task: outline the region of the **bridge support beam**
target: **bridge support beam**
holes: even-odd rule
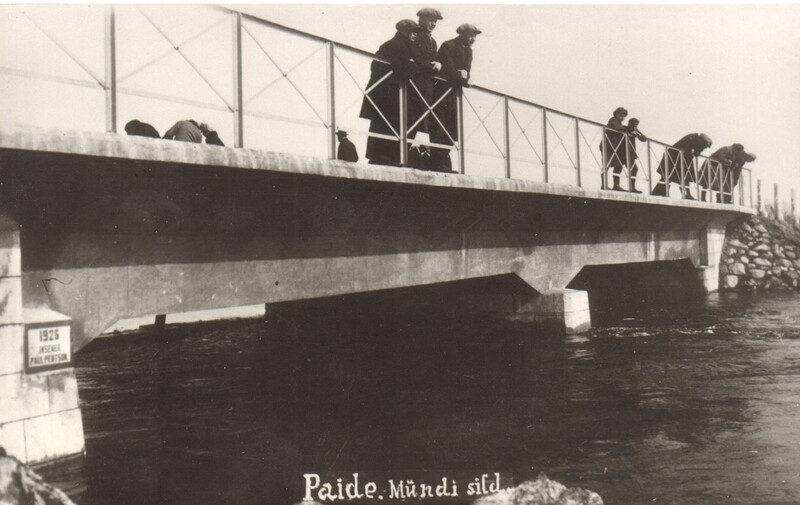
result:
[[[65,320],[60,314],[47,310],[27,311],[23,309],[22,297],[20,240],[19,231],[0,230],[0,444],[8,453],[27,463],[41,462],[84,453],[84,438],[81,413],[78,402],[78,389],[74,367],[31,373],[26,372],[26,323],[30,323],[34,317],[38,327],[49,327],[52,319]]]
[[[588,291],[569,289],[549,289],[542,293],[524,299],[518,298],[517,305],[513,319],[534,324],[544,329],[563,334],[575,334],[587,331],[591,328],[591,319],[589,307]]]

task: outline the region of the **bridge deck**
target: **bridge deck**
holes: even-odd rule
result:
[[[132,137],[118,134],[36,129],[22,126],[0,126],[0,150],[20,150],[63,154],[226,168],[261,170],[369,181],[481,190],[565,196],[586,199],[607,200],[655,205],[732,211],[753,214],[754,210],[743,206],[674,199],[615,191],[596,190],[561,184],[526,180],[439,173],[399,167],[379,166],[241,148],[224,147],[167,140]]]

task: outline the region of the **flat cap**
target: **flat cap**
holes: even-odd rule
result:
[[[700,135],[700,139],[701,137],[710,148],[712,145],[712,139],[707,135],[703,133],[701,133]]]
[[[424,8],[417,12],[417,17],[430,17],[434,18],[438,20],[442,20],[443,18],[440,11],[436,9],[430,8]]]
[[[483,33],[475,25],[466,23],[459,26],[456,30],[458,34],[470,33],[479,34]]]
[[[613,113],[614,115],[619,114],[623,114],[627,116],[628,112],[624,107],[619,107],[615,109]]]
[[[420,31],[421,29],[419,25],[415,21],[408,19],[404,19],[396,23],[395,27],[397,31]]]

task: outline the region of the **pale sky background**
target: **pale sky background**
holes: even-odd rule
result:
[[[468,21],[483,30],[474,47],[473,80],[479,85],[604,124],[617,106],[625,106],[650,138],[671,144],[687,133],[704,132],[712,137],[715,149],[738,141],[757,156],[754,176],[783,188],[800,188],[800,4],[759,5],[513,5],[449,4],[311,5],[253,4],[230,7],[372,52],[394,34],[394,23],[403,18],[416,19],[415,12],[426,5],[440,9],[445,17],[433,33],[439,43],[456,36],[455,27]],[[126,78],[171,47],[139,12],[117,12],[119,87],[217,104],[213,111],[120,93],[118,128],[134,117],[153,123],[162,134],[176,120],[190,117],[213,122],[226,142],[232,144],[232,120],[218,94],[231,101],[230,25],[206,7],[144,7],[170,37],[179,42],[206,26],[216,26],[205,36],[184,46],[185,53],[218,91],[212,91],[176,53]],[[37,22],[20,14],[21,6],[0,6],[0,66],[91,81],[91,77],[37,30],[37,23],[62,42],[99,78],[103,77],[102,6],[23,6]],[[0,120],[50,126],[103,131],[103,92],[98,88],[43,84],[18,75],[0,74]],[[285,79],[247,105],[263,117],[245,120],[246,146],[290,152],[302,141],[324,154],[325,130],[302,130],[301,125],[277,125],[269,114],[283,115],[284,109],[299,111],[290,115],[308,123],[318,119]],[[244,43],[246,99],[280,74],[260,51],[265,48],[284,71],[317,46],[252,28]],[[290,76],[322,117],[324,113],[324,51],[319,51]],[[337,69],[338,112],[359,100],[358,91],[342,69]],[[340,123],[355,133],[350,136],[360,145],[358,130],[367,128],[357,117],[357,105],[348,109]],[[369,62],[365,60],[346,61],[360,86],[366,84]]]

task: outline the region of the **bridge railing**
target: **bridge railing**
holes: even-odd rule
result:
[[[673,147],[651,139],[637,139],[599,123],[479,86],[459,88],[439,79],[432,99],[412,80],[399,79],[390,64],[372,53],[226,8],[193,6],[189,17],[185,6],[70,7],[79,19],[72,24],[63,18],[64,9],[2,6],[2,26],[15,46],[0,55],[0,77],[12,94],[0,106],[3,117],[50,126],[118,132],[119,117],[170,126],[175,120],[190,117],[214,124],[227,145],[334,158],[338,147],[336,130],[345,129],[362,157],[369,138],[393,142],[401,164],[409,164],[407,145],[443,149],[461,174],[522,179],[607,190],[616,174],[623,189],[651,193],[663,178],[665,197],[680,198],[686,191],[705,201],[754,206],[751,171],[745,168],[740,175],[713,159],[685,157]],[[397,96],[390,107],[373,103],[384,128],[369,128],[361,113],[365,97],[394,80]],[[377,65],[382,81],[366,87]],[[416,131],[427,122],[429,135]]]

